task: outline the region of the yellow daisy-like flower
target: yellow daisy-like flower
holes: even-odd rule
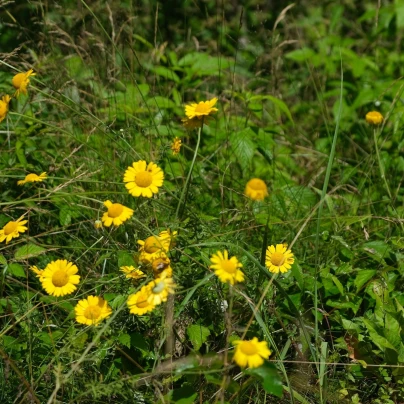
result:
[[[156,278],[160,277],[163,272],[165,272],[167,278],[168,277],[172,277],[173,271],[170,265],[170,259],[163,253],[162,252],[161,256],[153,260],[151,265],[155,279]]]
[[[43,278],[43,274],[44,270],[40,270],[37,266],[30,266],[29,269],[35,273],[38,278],[39,278],[41,282]]]
[[[153,310],[156,306],[148,300],[150,294],[147,288],[144,285],[141,290],[136,293],[129,296],[128,299],[127,304],[129,308],[131,314],[142,315]]]
[[[382,114],[380,112],[376,111],[372,111],[367,113],[365,118],[368,123],[376,126],[381,124],[382,123],[384,119]]]
[[[12,98],[8,95],[4,95],[0,101],[0,122],[2,122],[5,118],[8,112],[9,108],[9,103],[11,99]]]
[[[33,173],[26,175],[27,176],[23,179],[25,180],[20,180],[16,183],[21,186],[27,183],[32,182],[41,182],[47,178],[46,172],[44,172],[39,175],[39,177],[37,174]]]
[[[139,260],[141,263],[148,264],[152,263],[155,259],[161,257],[163,253],[168,252],[172,245],[173,241],[177,233],[176,231],[172,232],[169,230],[163,231],[157,236],[153,235],[144,240],[138,240],[140,254]]]
[[[142,271],[132,266],[121,266],[120,269],[126,276],[127,279],[131,279],[136,280],[143,278],[146,276]]]
[[[12,80],[12,83],[16,91],[14,95],[18,98],[20,94],[28,95],[27,94],[27,88],[30,82],[29,77],[37,74],[33,72],[33,69],[30,69],[30,70],[24,73],[19,73],[14,76]]]
[[[263,180],[257,178],[253,178],[247,182],[244,194],[251,199],[254,200],[262,201],[267,195],[268,197],[268,191],[267,186]]]
[[[185,112],[186,116],[190,119],[192,119],[196,117],[201,118],[205,116],[208,116],[218,111],[218,109],[213,106],[218,102],[217,98],[213,98],[212,100],[206,101],[202,101],[198,103],[194,103],[185,106]]]
[[[76,321],[81,324],[89,325],[96,325],[103,320],[107,318],[112,314],[112,310],[109,306],[107,302],[101,297],[94,296],[90,295],[85,299],[80,300],[75,307]]]
[[[288,271],[291,267],[294,262],[294,256],[292,252],[287,249],[287,244],[277,244],[276,247],[272,245],[267,247],[266,255],[266,259],[265,263],[270,272],[274,273],[278,273],[280,272],[284,273]]]
[[[172,151],[173,155],[175,155],[179,154],[181,148],[181,144],[182,142],[180,138],[176,137],[175,137],[171,146]]]
[[[233,360],[241,367],[246,367],[255,368],[260,366],[264,363],[264,359],[268,359],[271,354],[271,352],[268,348],[266,341],[259,342],[255,336],[252,340],[237,340],[232,342],[236,346]]]
[[[124,223],[124,222],[132,217],[134,210],[127,207],[121,204],[117,203],[113,203],[109,200],[104,202],[104,206],[108,208],[108,211],[104,213],[101,219],[105,227],[110,227],[112,224],[117,227]]]
[[[123,181],[126,183],[125,186],[130,194],[135,197],[143,196],[150,198],[159,191],[159,187],[163,186],[164,175],[163,171],[155,163],[151,162],[147,165],[145,160],[141,160],[133,163],[131,167],[128,167],[125,172]]]
[[[217,253],[212,255],[211,260],[212,265],[209,267],[215,270],[215,274],[219,277],[220,281],[224,283],[229,282],[232,286],[237,282],[244,282],[244,273],[240,269],[242,265],[235,256],[229,258],[227,249],[222,252],[217,250]]]
[[[42,274],[42,279],[40,279],[42,286],[49,295],[56,296],[62,296],[70,294],[77,289],[76,285],[80,282],[80,276],[76,275],[78,271],[77,266],[66,260],[57,260],[49,263],[44,270]]]
[[[103,226],[103,224],[101,220],[95,220],[94,223],[94,228],[97,229],[97,230],[102,228]]]
[[[148,299],[147,297],[148,302],[154,305],[158,305],[166,301],[169,294],[173,294],[174,292],[175,283],[171,277],[167,277],[167,273],[163,271],[160,277],[150,282],[146,287],[148,294]]]
[[[15,221],[11,221],[6,224],[0,231],[0,242],[3,242],[5,239],[7,244],[14,238],[20,237],[20,233],[24,233],[28,228],[24,225],[29,221],[25,220],[22,220],[22,217]]]

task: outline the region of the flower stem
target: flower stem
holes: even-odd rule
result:
[[[185,209],[187,197],[193,169],[196,159],[200,143],[201,137],[201,132],[203,128],[203,123],[204,121],[202,119],[202,124],[198,131],[197,143],[196,146],[192,162],[186,180],[185,185],[182,191],[178,205],[176,211],[176,218],[180,217]]]
[[[374,138],[374,144],[376,152],[379,168],[381,177],[383,180],[390,199],[392,199],[392,195],[391,194],[390,189],[386,180],[385,175],[384,168],[381,160],[379,151],[378,147],[378,143],[377,134],[378,134],[376,129],[375,128],[373,132]]]

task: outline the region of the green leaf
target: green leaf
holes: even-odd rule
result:
[[[31,243],[29,243],[17,249],[14,256],[16,260],[24,260],[30,258],[35,257],[46,252],[46,248],[45,250],[44,248]]]
[[[281,100],[277,98],[270,95],[266,95],[262,96],[254,96],[250,98],[250,101],[253,101],[257,99],[268,100],[269,100],[285,114],[293,125],[294,125],[294,121],[292,117],[291,113],[287,105]]]
[[[195,389],[188,385],[184,386],[180,388],[172,390],[172,397],[173,403],[178,404],[193,404],[198,395],[195,391]]]
[[[256,147],[254,141],[252,140],[255,136],[254,131],[250,128],[246,128],[239,132],[232,134],[230,138],[231,144],[232,149],[239,163],[244,171],[248,169],[251,164],[254,153]]]
[[[128,348],[130,348],[131,342],[131,338],[129,334],[124,333],[119,335],[118,340],[120,343]]]
[[[375,270],[360,270],[360,271],[354,281],[354,285],[356,286],[356,290],[359,291],[362,287],[365,284],[371,279],[373,278],[377,271]]]
[[[395,351],[396,351],[396,349],[384,336],[379,334],[376,330],[376,328],[372,322],[366,319],[362,319],[369,333],[369,335],[373,343],[379,347],[383,351],[387,348],[389,348]]]
[[[180,82],[180,79],[178,75],[170,69],[166,67],[162,66],[158,66],[152,69],[153,72],[162,77],[175,82],[178,83]]]
[[[265,362],[262,366],[246,370],[245,373],[249,374],[256,377],[261,380],[263,387],[266,392],[274,395],[278,397],[282,397],[283,388],[282,385],[282,381],[280,376],[276,368],[273,364]]]
[[[25,278],[26,276],[26,274],[23,268],[20,264],[14,263],[7,265],[7,271],[11,274],[17,277]]]
[[[174,108],[176,107],[175,103],[171,100],[165,97],[160,96],[156,96],[152,98],[151,98],[147,101],[147,105],[151,107],[156,107],[160,109],[165,109]]]
[[[295,50],[290,52],[286,54],[285,57],[294,61],[301,62],[306,60],[310,60],[315,54],[315,53],[312,49],[304,47],[305,48]]]
[[[118,251],[117,256],[118,254],[118,266],[119,268],[122,266],[134,266],[136,265],[135,262],[133,255],[123,251]]]
[[[67,206],[65,206],[60,210],[59,215],[59,219],[61,226],[66,226],[70,224],[71,223],[71,219],[70,208]]]
[[[5,257],[1,254],[0,255],[0,264],[5,265],[7,265],[7,261]]]
[[[202,345],[202,344],[206,342],[208,337],[210,334],[210,330],[207,328],[203,326],[199,325],[192,325],[187,328],[187,333],[190,340],[195,350],[199,350]]]

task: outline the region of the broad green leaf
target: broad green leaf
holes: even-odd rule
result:
[[[29,243],[17,249],[14,256],[16,260],[24,260],[30,258],[35,257],[46,252],[46,249],[37,245],[30,243]]]
[[[118,258],[118,265],[119,269],[121,266],[135,266],[135,261],[133,255],[134,254],[130,254],[124,251],[119,251],[117,252]]]
[[[195,391],[195,389],[188,385],[186,385],[180,388],[176,389],[174,389],[171,393],[171,398],[173,403],[178,404],[190,404],[194,403],[198,395]]]
[[[285,102],[273,96],[269,95],[257,95],[259,96],[254,96],[250,98],[250,102],[256,101],[259,100],[270,100],[273,104],[279,108],[279,110],[283,112],[294,126],[294,122],[290,111],[288,107]]]
[[[337,287],[341,295],[345,294],[344,293],[344,288],[342,284],[336,276],[332,275],[331,277],[334,283]]]
[[[315,53],[312,49],[305,47],[304,48],[295,50],[290,52],[285,55],[285,57],[294,61],[301,62],[306,60],[310,60],[315,54]]]
[[[362,287],[364,285],[371,279],[373,278],[377,271],[375,270],[360,270],[357,275],[354,282],[357,291],[359,291]]]
[[[202,344],[206,342],[208,337],[210,334],[210,330],[207,328],[203,326],[199,325],[192,325],[187,328],[187,334],[195,350],[199,350],[202,345]]]
[[[273,364],[265,362],[262,366],[246,370],[245,373],[252,375],[256,377],[261,380],[264,390],[269,393],[278,397],[282,397],[283,389],[282,385],[282,381],[277,369]]]
[[[60,210],[59,215],[59,219],[61,226],[66,226],[70,224],[71,222],[71,218],[72,218],[70,210],[68,206],[65,206]]]
[[[7,265],[7,271],[11,274],[17,277],[25,278],[26,276],[26,274],[23,267],[20,264],[14,263]]]
[[[1,254],[0,255],[0,264],[5,265],[7,265],[7,261],[5,257]]]
[[[147,101],[147,105],[151,106],[152,107],[156,107],[160,109],[167,109],[174,108],[176,107],[175,103],[171,100],[165,97],[160,96],[156,96],[152,98],[151,98]]]
[[[180,82],[180,79],[178,75],[170,69],[166,67],[162,66],[158,66],[152,69],[153,72],[162,77],[175,82],[178,83]]]
[[[231,144],[232,149],[244,172],[250,167],[256,146],[253,140],[255,136],[254,132],[251,128],[247,128],[239,132],[232,134],[230,138]]]
[[[396,351],[396,348],[387,340],[385,336],[379,334],[376,330],[372,322],[366,319],[362,319],[369,333],[369,335],[371,339],[380,349],[384,351],[387,348],[391,349],[395,351]]]

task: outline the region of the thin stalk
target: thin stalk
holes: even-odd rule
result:
[[[203,128],[203,124],[204,122],[202,118],[202,124],[198,131],[197,143],[194,154],[193,158],[188,175],[186,179],[185,185],[183,189],[177,206],[175,218],[176,216],[176,220],[184,210],[186,203],[187,196],[193,170],[196,159],[198,152],[199,147],[201,138],[201,132]],[[183,207],[182,205],[183,202]]]
[[[385,175],[384,169],[380,156],[378,145],[378,132],[376,128],[375,128],[373,132],[374,140],[374,145],[378,162],[380,173],[382,180],[383,180],[390,199],[392,199],[392,197],[390,189],[386,180]]]

